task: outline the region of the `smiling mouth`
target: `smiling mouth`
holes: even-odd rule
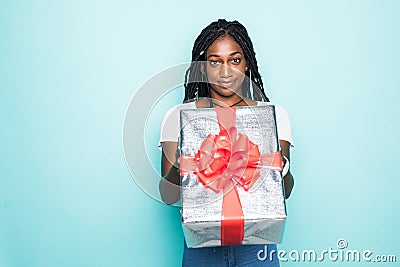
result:
[[[229,88],[230,88],[235,84],[236,80],[232,80],[234,81],[219,81],[218,84],[219,85],[223,87],[228,89]]]

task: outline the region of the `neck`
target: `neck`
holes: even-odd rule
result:
[[[244,99],[242,95],[238,92],[234,94],[229,96],[225,96],[217,93],[211,90],[210,95],[211,95],[210,100],[213,101],[214,104],[221,106],[234,106],[242,103],[243,99]]]
[[[209,99],[210,105],[210,107],[213,107],[214,105],[222,107],[231,107],[236,106],[244,101],[244,100],[245,99],[241,98],[235,102],[233,103],[231,103],[227,104],[229,103],[219,102],[220,103],[213,101],[215,100],[211,98]]]

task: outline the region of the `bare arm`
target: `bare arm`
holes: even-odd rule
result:
[[[287,173],[283,178],[285,191],[285,196],[286,200],[290,195],[294,185],[294,180],[292,175],[290,171],[290,166],[289,164],[289,169]],[[280,140],[280,144],[282,153],[282,155],[286,157],[289,161],[290,163],[290,143],[284,140]]]
[[[177,161],[178,157],[177,152],[178,142],[162,142],[162,153],[161,166],[162,178],[159,184],[159,190],[163,201],[168,204],[174,204],[179,200],[180,196],[180,185],[179,164]]]

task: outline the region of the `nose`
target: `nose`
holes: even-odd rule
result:
[[[232,68],[229,66],[225,64],[222,64],[221,68],[220,69],[220,77],[223,78],[227,78],[232,76],[233,74]]]

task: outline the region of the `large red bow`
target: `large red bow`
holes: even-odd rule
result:
[[[220,128],[220,133],[216,136],[209,134],[203,142],[195,157],[182,156],[180,159],[181,176],[189,172],[193,172],[204,186],[218,193],[222,190],[224,195],[222,207],[221,230],[221,241],[222,245],[241,245],[244,234],[244,221],[242,208],[236,187],[237,185],[248,191],[260,175],[259,167],[267,167],[278,170],[282,170],[282,163],[281,156],[279,152],[270,153],[261,155],[257,145],[250,141],[246,135],[238,134],[235,126],[236,108],[216,108],[217,115]]]
[[[240,134],[236,137],[236,128],[232,127],[229,131],[223,130],[218,135],[214,136],[210,134],[206,137],[192,162],[196,165],[194,172],[203,185],[218,193],[227,186],[227,183],[231,180],[243,187],[247,191],[255,180],[260,175],[257,167],[259,162],[260,154],[257,146],[250,141],[247,136]],[[183,166],[183,170],[187,166]]]

